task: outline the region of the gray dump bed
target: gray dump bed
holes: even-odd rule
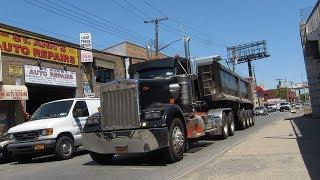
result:
[[[237,99],[249,99],[249,82],[237,74],[231,71],[227,68],[222,65],[219,62],[213,61],[209,62],[195,63],[197,67],[197,72],[199,80],[199,85],[200,94],[203,98],[208,99],[218,100],[222,98]]]

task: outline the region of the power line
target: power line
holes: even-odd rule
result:
[[[218,40],[219,39],[214,38],[211,36],[207,34],[201,32],[192,27],[185,24],[181,21],[180,20],[176,20],[175,18],[170,17],[170,19],[168,19],[179,24],[181,24],[185,27],[193,31],[194,32],[199,32],[197,33],[202,34],[210,38]],[[152,5],[146,1],[144,0],[142,0],[143,2],[156,11],[160,14],[164,16],[166,16],[166,14],[161,11],[157,8]],[[221,45],[225,47],[228,45],[226,45],[221,43],[217,43],[215,44]],[[202,39],[201,37],[200,39]]]
[[[121,38],[134,39],[134,38],[122,35],[120,35],[117,33],[108,31],[107,32],[103,26],[99,25],[95,25],[95,24],[87,20],[80,17],[80,18],[69,13],[55,8],[53,6],[53,10],[46,7],[47,6],[52,7],[51,5],[46,4],[46,6],[40,5],[27,0],[23,0],[26,2],[30,4],[38,7],[45,10],[55,14],[57,14],[61,16],[66,18],[84,25],[88,26],[92,28],[106,33],[111,34],[113,35]],[[84,20],[82,21],[78,20],[80,19]],[[40,1],[34,0],[38,2]],[[69,16],[65,15],[68,14]],[[65,14],[62,14],[63,12]],[[61,11],[62,13],[60,13]],[[100,28],[102,27],[102,29]],[[74,18],[75,17],[77,18]]]
[[[62,0],[57,0],[72,7],[81,11],[85,12],[85,13],[90,15],[96,18],[101,19],[101,20],[116,26],[120,28],[125,29],[127,31],[129,31],[140,36],[144,37],[148,39],[152,39],[144,35],[138,33],[120,25],[114,23],[109,20],[108,20],[105,18],[98,16],[95,14],[91,13],[91,12],[74,5]]]
[[[139,18],[144,20],[145,21],[144,17],[141,16],[134,12],[122,5],[118,3],[114,0],[111,1],[113,2],[124,9],[131,13]],[[128,3],[128,1],[124,0],[123,1],[127,2],[127,4],[131,6],[135,9],[142,13],[143,15],[150,19],[150,16],[146,15],[146,13],[145,13],[141,10],[139,9],[135,6],[130,3]]]
[[[121,30],[123,29],[115,28],[113,27],[104,23],[101,23],[101,22],[94,19],[92,19],[92,18],[82,14],[60,5],[53,2],[49,0],[47,0],[47,1],[56,6],[62,9],[56,9],[56,10],[60,10],[63,9],[69,11],[65,13],[75,17],[75,15],[68,13],[71,12],[80,16],[80,19],[84,20],[89,22],[81,17],[84,17],[90,20],[91,21],[98,23],[97,27],[98,26],[103,27],[99,24],[101,24],[107,27],[106,29],[107,29],[115,33],[119,33],[120,35],[119,31],[121,32],[123,36],[127,36],[133,38],[141,40],[147,40],[149,39],[142,38],[133,34],[129,34],[125,31]],[[34,0],[38,2],[40,1],[36,0]],[[76,17],[79,18],[77,15]],[[105,28],[104,26],[103,28]],[[124,33],[126,34],[123,34]]]
[[[143,17],[136,13],[130,10],[124,6],[114,0],[111,1],[116,4],[126,10],[127,10],[136,16],[144,21],[145,19]]]
[[[142,14],[150,19],[152,18],[149,16],[144,12],[132,4],[126,0],[122,0],[124,1],[138,11]]]

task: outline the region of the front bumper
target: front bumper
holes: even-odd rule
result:
[[[42,153],[52,151],[55,147],[56,141],[55,139],[52,139],[48,140],[41,140],[30,142],[24,142],[18,143],[18,142],[11,144],[10,143],[7,147],[8,151],[13,153],[16,154],[31,154]],[[36,144],[37,145],[44,145],[44,149],[38,150],[35,149]]]
[[[140,129],[130,130],[122,130],[106,132],[98,132],[84,133],[82,134],[83,146],[86,150],[98,153],[105,154],[111,154],[116,153],[114,154],[129,153],[143,153],[148,152],[164,147],[168,146],[168,127],[163,127],[161,128]]]

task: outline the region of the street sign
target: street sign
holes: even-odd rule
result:
[[[91,33],[80,33],[80,46],[81,48],[91,50],[92,48]]]
[[[93,55],[91,51],[81,50],[81,62],[93,62]]]
[[[92,48],[91,33],[80,33],[80,46],[81,48],[91,50]],[[93,62],[93,56],[92,51],[81,50],[81,62]]]

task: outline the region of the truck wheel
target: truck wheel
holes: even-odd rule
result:
[[[255,124],[255,117],[251,117],[252,119],[252,126],[256,125]]]
[[[238,114],[239,123],[238,121],[239,125],[239,129],[242,130],[246,129],[246,119],[245,114],[243,110],[240,110]]]
[[[227,139],[227,138],[229,134],[229,119],[225,112],[223,112],[222,115],[222,130],[221,139]]]
[[[63,160],[68,159],[72,157],[74,152],[74,143],[72,139],[70,137],[66,136],[63,136],[59,138],[56,144],[55,153],[55,154],[59,160]]]
[[[168,147],[167,147],[163,150],[164,156],[169,163],[173,163],[179,161],[183,158],[183,155],[186,145],[185,146],[186,140],[185,133],[185,129],[180,119],[176,118],[174,118],[169,128],[168,141]]]
[[[24,155],[20,154],[17,154],[13,155],[14,159],[18,162],[22,164],[26,163],[31,162],[32,158],[32,156],[31,155],[27,155],[23,154]]]
[[[248,110],[245,111],[246,124],[246,128],[249,128],[250,126],[250,115]]]
[[[252,112],[251,111],[247,111],[250,113],[248,113],[249,117],[249,125],[250,127],[253,126],[253,119]]]
[[[235,134],[235,125],[234,118],[232,110],[231,113],[230,111],[228,115],[229,123],[229,135],[232,136]]]
[[[114,156],[114,154],[103,154],[92,152],[90,151],[89,153],[92,159],[99,164],[107,164],[111,162]]]

